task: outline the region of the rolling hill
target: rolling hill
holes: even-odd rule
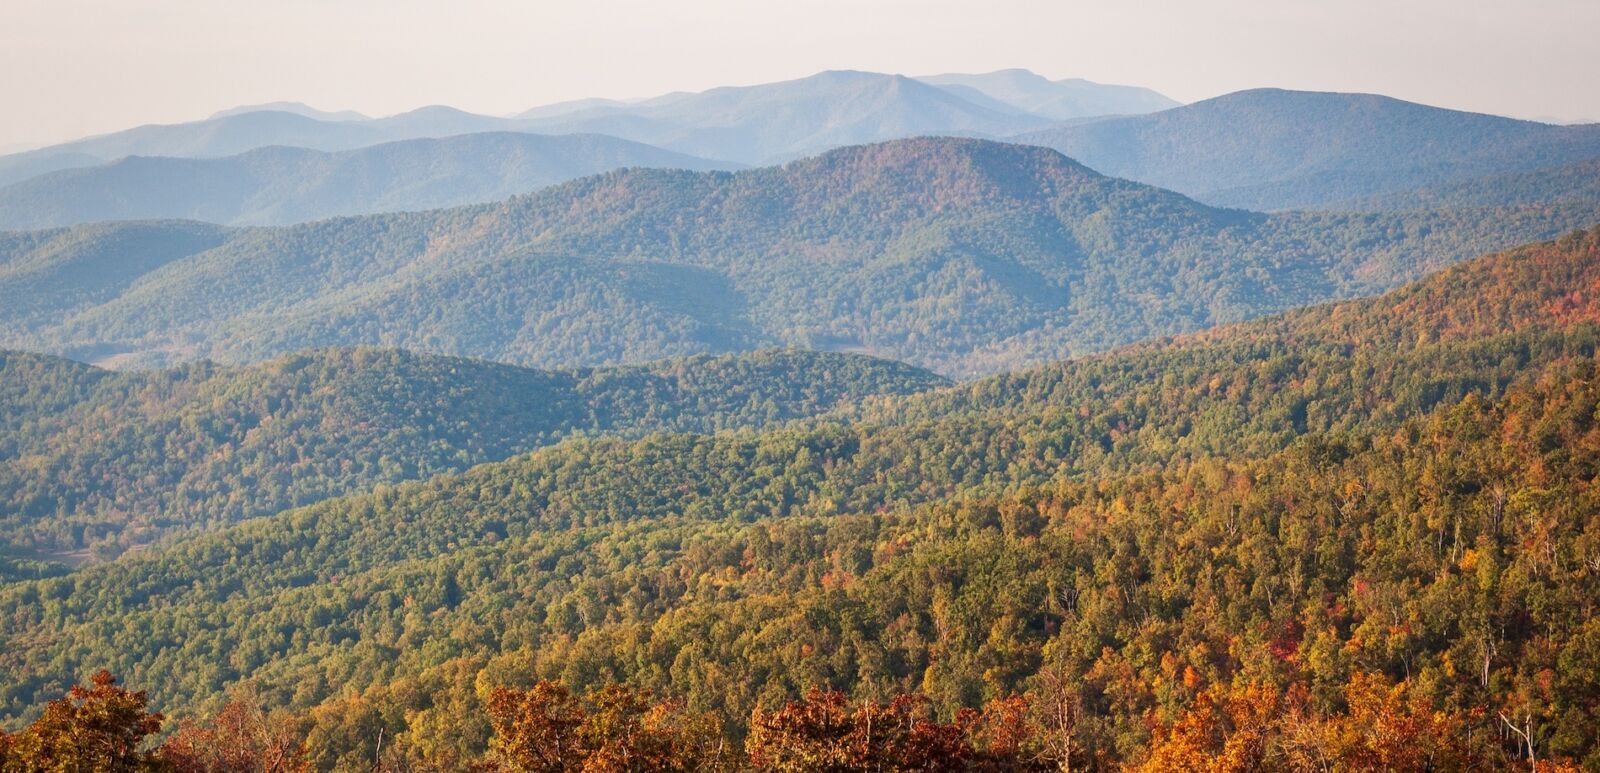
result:
[[[387,350],[318,350],[236,369],[201,363],[173,370],[115,373],[44,355],[0,353],[0,554],[109,556],[177,531],[211,527],[387,483],[419,479],[513,456],[575,434],[610,433],[626,435],[665,430],[706,432],[785,421],[877,395],[905,394],[938,386],[944,382],[926,371],[852,355],[773,351],[724,358],[698,357],[623,368],[546,371]]]
[[[1375,95],[1257,89],[1239,92],[1148,115],[1084,122],[1020,136],[1015,140],[1050,146],[1101,172],[1175,190],[1213,204],[1267,210],[1325,207],[1343,201],[1504,172],[1530,171],[1600,157],[1600,125],[1559,126],[1436,108]]]
[[[220,229],[184,223],[129,223],[0,235],[0,345],[58,353],[93,361],[157,364],[198,358],[249,361],[312,347],[343,345],[391,346],[541,367],[618,363],[785,345],[865,352],[959,376],[995,372],[1326,300],[1380,291],[1477,252],[1594,223],[1594,205],[1380,214],[1261,214],[1210,207],[1170,192],[1100,175],[1048,149],[957,138],[926,138],[842,149],[787,165],[732,173],[634,169],[585,178],[501,203],[419,213],[354,217],[281,228]],[[83,287],[79,267],[115,260],[118,268]],[[137,244],[136,261],[113,252]]]
[[[498,200],[571,179],[624,167],[652,167],[702,170],[735,168],[729,164],[696,158],[598,134],[554,136],[519,133],[482,133],[394,142],[334,153],[287,147],[258,148],[239,155],[212,159],[132,156],[104,165],[53,172],[0,188],[0,229],[39,229],[107,220],[186,219],[228,224],[271,225],[310,221],[336,216],[427,209]]]
[[[1071,710],[1066,732],[1078,762],[1140,763],[1220,695],[1265,706],[1249,737],[1288,750],[1299,736],[1269,724],[1374,699],[1385,716],[1432,717],[1454,738],[1477,738],[1472,759],[1511,764],[1511,741],[1496,732],[1498,707],[1530,718],[1543,754],[1593,761],[1600,696],[1591,609],[1600,581],[1588,560],[1600,535],[1593,480],[1599,467],[1600,229],[1466,263],[1385,296],[1322,307],[755,432],[571,441],[505,462],[283,513],[55,578],[0,586],[6,679],[0,707],[15,718],[80,671],[106,664],[180,714],[246,678],[271,705],[301,710],[313,761],[325,768],[370,762],[378,729],[409,759],[457,768],[480,753],[492,733],[483,709],[487,687],[556,678],[581,691],[618,681],[679,696],[694,710],[713,712],[735,740],[744,720],[820,684],[867,694],[918,692],[943,714],[1016,690]]]

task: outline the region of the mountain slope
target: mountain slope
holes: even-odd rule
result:
[[[235,224],[287,224],[336,216],[434,208],[497,200],[575,178],[624,167],[655,167],[706,170],[731,166],[614,138],[595,135],[550,136],[518,133],[487,133],[401,141],[334,153],[274,146],[220,159],[129,157],[106,165],[54,172],[0,188],[0,229],[49,228],[103,220],[178,218]]]
[[[784,345],[862,351],[956,375],[993,372],[1336,298],[1379,291],[1478,251],[1593,223],[1593,205],[1375,215],[1267,215],[1211,208],[1167,191],[1101,176],[1047,149],[954,138],[926,138],[844,149],[788,165],[729,174],[634,169],[591,177],[493,205],[224,232],[223,244],[162,263],[106,297],[12,280],[15,265],[64,272],[85,232],[77,230],[10,236],[0,257],[0,297],[29,297],[29,313],[20,319],[0,308],[0,344],[91,359],[115,356],[134,362],[164,362],[202,357],[249,360],[316,346],[369,344],[496,359],[529,366],[589,365]]]
[[[1159,454],[1131,461],[1136,464],[1183,456],[1236,455],[1257,440],[1279,444],[1283,421],[1292,421],[1296,432],[1346,430],[1378,420],[1388,424],[1484,389],[1492,395],[1530,368],[1597,346],[1589,329],[1600,324],[1600,230],[1599,226],[1555,239],[1468,261],[1378,296],[1296,309],[1261,319],[1123,347],[1110,353],[995,377],[897,404],[892,412],[874,410],[848,413],[851,421],[914,423],[949,414],[1007,414],[1048,405],[1068,409],[1086,402],[1116,401],[1141,407],[1135,415],[1119,409],[1111,419],[1141,427],[1125,446],[1159,450]],[[1211,401],[1241,403],[1249,408],[1215,417],[1230,422],[1245,420],[1261,424],[1199,434],[1183,414],[1204,414]],[[1101,393],[1105,382],[1131,384],[1129,391],[1112,397]],[[1182,371],[1180,379],[1162,379],[1163,370]],[[1219,363],[1240,368],[1232,373],[1217,369]]]
[[[76,551],[93,545],[104,556],[181,529],[217,525],[385,483],[416,479],[518,454],[574,433],[712,430],[759,425],[813,414],[876,395],[902,394],[938,386],[942,380],[911,367],[854,356],[795,352],[767,352],[728,358],[692,358],[637,367],[568,371],[536,371],[476,361],[383,350],[322,350],[284,357],[244,368],[226,368],[204,363],[169,371],[114,373],[43,355],[0,353],[0,548],[49,552]]]
[[[946,74],[916,77],[920,81],[942,88],[971,101],[989,100],[1022,112],[1057,120],[1067,120],[1099,116],[1144,114],[1176,107],[1181,104],[1152,90],[1138,87],[1102,84],[1082,79],[1049,80],[1027,70],[1011,69],[979,74]]]
[[[1103,173],[1176,190],[1214,204],[1268,210],[1326,206],[1344,200],[1495,173],[1539,169],[1600,156],[1600,125],[1558,126],[1429,107],[1375,95],[1259,90],[1239,92],[1152,114],[1071,125],[1021,136],[1016,140],[1053,147]]]
[[[139,278],[181,259],[213,249],[224,243],[232,233],[222,227],[198,223],[150,222],[97,224],[74,228],[26,232],[0,232],[0,307],[5,308],[0,324],[7,337],[25,337],[30,332],[58,320],[63,309],[88,307],[111,300],[126,291]]]
[[[1358,673],[1454,687],[1424,694],[1428,706],[1453,712],[1509,705],[1538,718],[1543,749],[1580,758],[1596,751],[1591,728],[1600,697],[1591,666],[1597,575],[1582,562],[1600,538],[1592,484],[1600,452],[1594,405],[1600,397],[1600,229],[1469,263],[1397,292],[879,405],[848,423],[837,417],[759,433],[577,441],[455,475],[319,504],[82,570],[69,578],[18,583],[0,589],[7,674],[2,706],[14,716],[82,667],[108,665],[179,711],[248,677],[275,703],[309,710],[318,755],[371,758],[370,742],[331,733],[356,716],[423,753],[482,752],[482,686],[558,677],[579,690],[616,680],[673,693],[737,726],[752,710],[819,684],[869,691],[920,690],[945,712],[1014,690],[1061,689],[1094,720],[1073,726],[1074,738],[1105,763],[1137,760],[1156,716],[1174,716],[1206,686],[1249,680],[1335,702]],[[1486,710],[1480,735],[1496,738]]]
[[[1407,210],[1471,207],[1545,206],[1600,201],[1600,157],[1573,164],[1527,171],[1519,171],[1451,181],[1425,187],[1335,203],[1338,208],[1354,211]]]

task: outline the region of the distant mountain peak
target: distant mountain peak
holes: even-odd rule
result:
[[[1600,128],[1560,127],[1512,118],[1434,107],[1377,94],[1304,91],[1275,88],[1257,88],[1226,94],[1161,112],[1058,127],[1015,139],[1056,148],[1102,172],[1185,193],[1216,205],[1267,210],[1328,207],[1347,201],[1486,175],[1565,165],[1600,155]]]
[[[1294,89],[1279,87],[1258,87],[1228,93],[1191,103],[1190,107],[1202,107],[1265,104],[1278,107],[1291,103],[1299,105],[1314,104],[1421,112],[1435,112],[1439,114],[1451,114],[1464,118],[1480,118],[1510,123],[1534,124],[1539,122],[1523,119],[1451,108],[1411,101],[1373,92],[1342,92]]]
[[[1015,82],[1020,82],[1036,84],[1047,84],[1055,82],[1048,78],[1033,71],[1022,68],[1007,68],[986,73],[970,75],[954,74],[949,74],[938,76],[932,76],[922,79],[928,81],[944,78],[955,78],[978,77],[1009,80]]]
[[[285,112],[325,121],[350,121],[369,120],[368,116],[355,111],[325,111],[314,108],[304,103],[293,101],[279,101],[267,103],[241,106],[219,111],[209,116],[208,121],[252,112]]]
[[[387,118],[418,117],[439,117],[446,116],[451,117],[474,116],[475,114],[448,105],[434,104],[416,108],[386,117]]]
[[[809,80],[875,80],[890,79],[898,77],[905,77],[894,74],[882,73],[851,69],[831,69],[821,71],[811,76],[794,79],[798,81]]]

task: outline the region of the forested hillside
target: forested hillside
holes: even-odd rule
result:
[[[200,358],[251,361],[306,348],[337,345],[390,346],[543,367],[633,362],[689,354],[745,351],[779,344],[871,353],[960,377],[990,373],[1251,317],[1323,300],[1377,292],[1467,256],[1589,225],[1600,215],[1594,203],[1381,214],[1262,214],[1211,208],[1170,192],[1102,176],[1048,149],[944,137],[842,149],[788,165],[734,173],[630,170],[590,177],[499,204],[428,212],[346,218],[292,227],[219,230],[183,223],[139,223],[0,235],[0,302],[0,344],[100,361],[149,364]],[[123,260],[87,289],[63,278],[104,259],[107,243],[136,243],[138,261]]]
[[[1600,468],[1600,228],[1471,262],[1383,297],[1323,307],[761,431],[575,440],[461,473],[323,502],[53,578],[0,587],[2,708],[15,719],[98,667],[109,667],[177,714],[217,706],[226,689],[248,678],[266,704],[300,711],[307,753],[319,767],[367,768],[383,742],[390,755],[457,769],[506,740],[501,687],[556,678],[582,694],[620,680],[713,716],[731,742],[759,745],[785,704],[817,686],[842,688],[858,701],[919,692],[941,716],[1019,691],[1045,718],[1055,764],[1174,769],[1227,758],[1250,769],[1316,769],[1316,758],[1381,769],[1425,756],[1447,770],[1528,765],[1521,731],[1540,756],[1600,765],[1600,631],[1591,620],[1600,591],[1594,476]],[[1380,738],[1356,731],[1381,719],[1394,731]]]
[[[550,371],[386,350],[324,350],[291,355],[243,368],[201,363],[167,371],[111,372],[51,356],[0,352],[0,552],[108,557],[174,530],[222,524],[388,483],[415,480],[524,452],[577,433],[710,432],[728,428],[758,426],[814,414],[876,395],[905,394],[941,385],[942,379],[912,367],[850,355],[781,351],[717,358],[704,356],[631,367]]]
[[[1337,203],[1336,208],[1355,211],[1522,206],[1531,207],[1600,201],[1600,156],[1572,164],[1526,171],[1510,172],[1449,182],[1404,191]]]

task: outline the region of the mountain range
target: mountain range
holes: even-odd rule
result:
[[[929,138],[842,149],[787,165],[731,173],[633,169],[589,177],[495,204],[417,213],[346,218],[288,227],[237,229],[178,222],[143,222],[0,234],[0,344],[107,362],[156,363],[211,357],[244,362],[315,346],[393,346],[542,367],[627,363],[687,354],[739,352],[778,345],[865,352],[963,377],[1052,360],[1324,300],[1379,291],[1471,254],[1593,223],[1594,204],[1387,214],[1262,214],[1212,208],[1168,191],[1103,176],[1049,149],[958,138]]]
[[[223,111],[203,121],[169,125],[151,125],[0,157],[0,186],[52,171],[103,164],[130,156],[205,158],[236,155],[257,148],[279,145],[326,151],[350,150],[386,142],[484,132],[599,133],[725,162],[752,164],[794,158],[838,146],[926,134],[1004,135],[1049,125],[1051,113],[1035,114],[1000,97],[985,96],[978,105],[941,88],[904,76],[835,70],[791,81],[668,95],[639,101],[587,100],[535,109],[514,117],[478,115],[445,106],[431,106],[379,119],[346,112],[328,113],[290,102]],[[1086,113],[1113,106],[1120,112],[1164,104],[1164,98],[1142,91],[1078,81],[1050,82],[1036,76],[1031,100],[1053,92],[1050,110]],[[990,80],[1013,80],[1017,73],[971,76],[983,91]]]
[[[1049,146],[1104,174],[1168,188],[1214,205],[1265,211],[1319,209],[1380,211],[1511,204],[1482,193],[1511,184],[1524,202],[1596,198],[1581,189],[1582,169],[1560,170],[1600,158],[1600,126],[1560,126],[1436,108],[1373,95],[1255,89],[1182,106],[1146,90],[1069,80],[1051,81],[1022,69],[977,75],[897,76],[839,70],[792,81],[628,101],[589,99],[544,106],[510,118],[475,115],[439,105],[377,120],[285,103],[228,111],[198,123],[141,128],[0,158],[0,228],[38,228],[126,218],[191,218],[233,224],[276,224],[491,201],[589,173],[627,166],[730,169],[788,160],[836,147],[918,135],[1008,136],[1008,141]],[[508,136],[512,134],[605,134],[567,139]]]
[[[739,771],[1600,770],[1600,131],[1433,108],[1374,95],[1255,89],[1182,106],[1148,90],[1006,71],[919,77],[852,72],[635,100],[581,99],[494,118],[439,105],[385,118],[273,102],[0,159],[0,284],[0,770]]]
[[[1050,146],[1103,173],[1168,188],[1216,205],[1271,210],[1331,207],[1352,200],[1503,173],[1530,171],[1600,158],[1600,124],[1562,126],[1435,108],[1376,95],[1258,89],[1238,92],[1152,114],[1081,122],[1014,137],[1014,141]]]
[[[625,167],[653,167],[701,170],[738,168],[734,163],[714,162],[603,135],[548,135],[496,132],[399,141],[332,153],[287,146],[265,147],[222,158],[183,158],[132,156],[104,165],[56,171],[0,188],[0,229],[46,228],[99,221],[176,218],[245,225],[288,224],[348,215],[427,209],[498,200],[579,177]]]
[[[531,125],[552,132],[578,131],[610,134],[696,155],[753,163],[787,160],[835,147],[927,134],[952,134],[995,137],[1049,124],[1049,119],[987,96],[978,103],[943,88],[913,78],[852,71],[829,71],[804,79],[747,87],[726,87],[695,94],[673,94],[635,103],[593,105],[576,110],[529,119]]]

